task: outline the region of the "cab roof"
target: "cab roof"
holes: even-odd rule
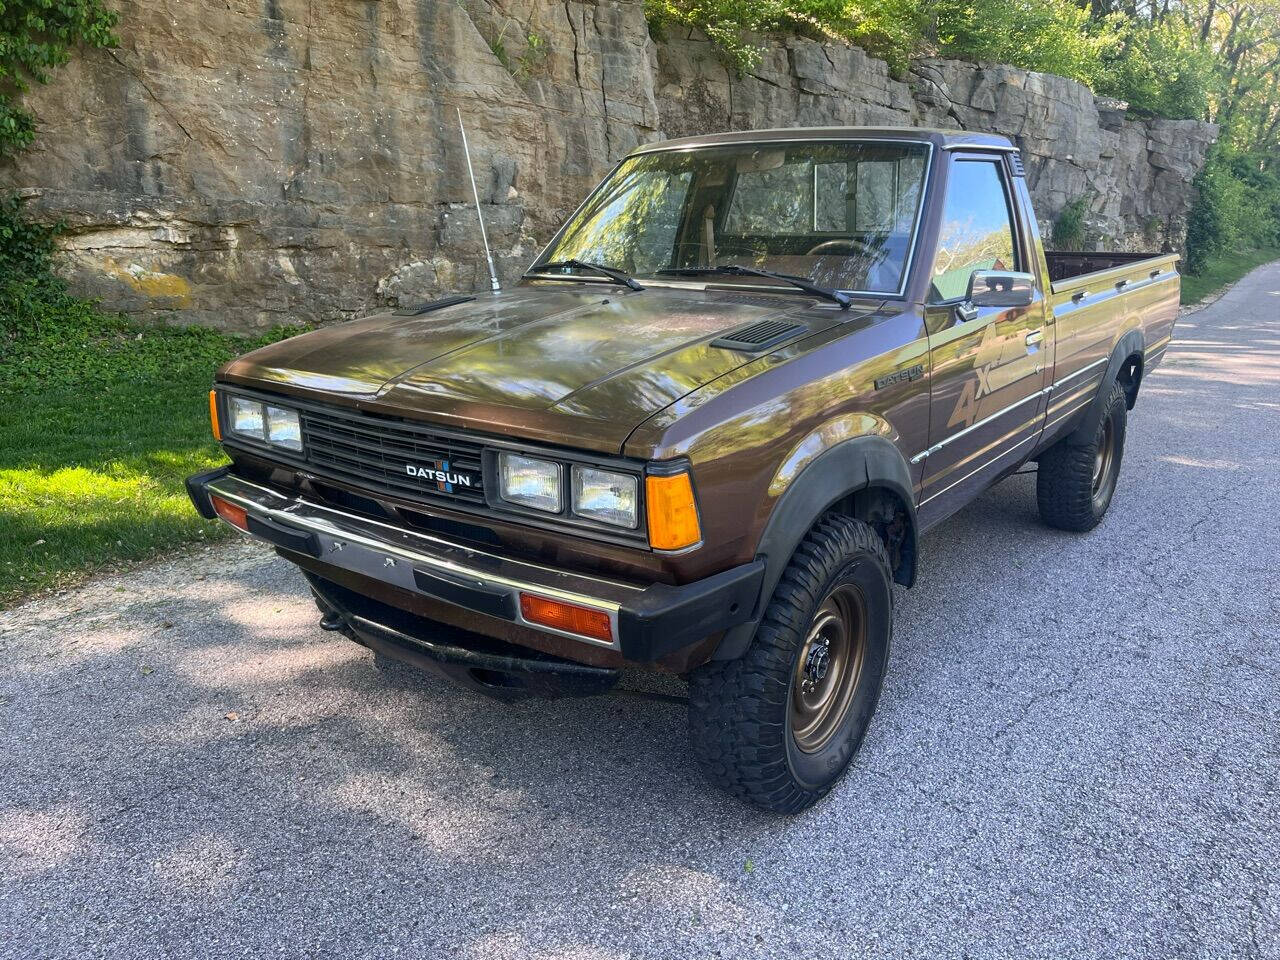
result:
[[[938,149],[949,150],[966,148],[1005,151],[1016,151],[1016,147],[1004,136],[986,133],[913,127],[845,127],[809,127],[735,131],[663,141],[640,145],[631,154],[636,155],[654,152],[740,144],[821,141],[867,140],[895,140],[930,143]]]

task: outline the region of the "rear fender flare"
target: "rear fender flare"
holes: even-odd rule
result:
[[[1121,336],[1111,353],[1107,367],[1094,399],[1080,423],[1068,437],[1068,442],[1073,445],[1081,445],[1089,443],[1096,433],[1099,423],[1107,408],[1107,401],[1110,395],[1112,386],[1117,380],[1125,359],[1134,354],[1144,356],[1144,338],[1140,329],[1132,329]]]
[[[907,462],[892,441],[882,436],[862,436],[838,443],[811,461],[781,495],[774,506],[756,550],[756,556],[765,561],[765,571],[752,620],[726,631],[713,657],[718,660],[736,659],[744,653],[754,634],[760,618],[797,547],[821,515],[845,497],[872,487],[885,488],[898,496],[906,507],[908,521],[901,568],[895,574],[896,581],[910,587],[915,578],[917,526],[913,486]]]

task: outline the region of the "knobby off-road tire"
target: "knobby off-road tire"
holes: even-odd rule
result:
[[[693,751],[712,780],[731,793],[768,811],[796,814],[826,795],[861,746],[880,695],[888,658],[892,626],[892,574],[884,543],[868,525],[841,515],[826,514],[796,550],[775,591],[747,652],[735,661],[711,661],[690,676],[690,730]]]
[[[1083,445],[1071,443],[1069,438],[1061,440],[1041,455],[1037,473],[1037,499],[1040,516],[1047,525],[1062,530],[1081,532],[1093,529],[1103,518],[1113,498],[1122,458],[1127,420],[1126,395],[1119,383],[1114,383],[1106,399],[1106,409],[1090,441]]]

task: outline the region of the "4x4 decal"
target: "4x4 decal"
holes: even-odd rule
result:
[[[974,375],[966,379],[955,407],[947,423],[947,427],[968,427],[978,419],[984,398],[1032,373],[1021,362],[1029,359],[1025,338],[1026,331],[1019,327],[1012,335],[1002,335],[993,321],[985,329],[974,358]]]

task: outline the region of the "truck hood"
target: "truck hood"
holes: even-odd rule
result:
[[[219,376],[226,381],[390,415],[617,454],[631,431],[649,416],[701,386],[760,356],[710,344],[725,333],[763,320],[785,318],[798,324],[794,335],[772,346],[774,350],[858,314],[816,307],[808,298],[651,287],[637,293],[591,284],[527,285],[413,316],[384,313],[306,334],[252,352],[226,366]]]

